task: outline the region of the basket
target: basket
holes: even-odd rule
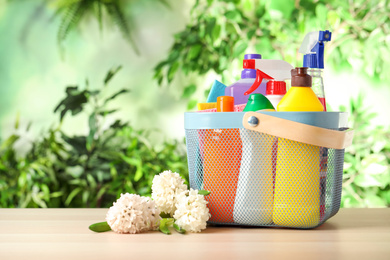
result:
[[[185,113],[185,128],[190,184],[191,188],[208,190],[212,193],[206,197],[211,216],[209,223],[226,225],[269,226],[300,228],[315,228],[337,213],[340,207],[344,154],[344,150],[352,141],[353,131],[347,129],[347,114],[338,112],[226,112],[224,113]]]

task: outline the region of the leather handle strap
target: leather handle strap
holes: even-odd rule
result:
[[[337,149],[344,149],[352,144],[353,134],[353,130],[338,131],[309,125],[292,121],[254,112],[246,112],[243,118],[243,125],[246,129],[255,131],[279,137],[288,139],[299,142],[322,147]]]

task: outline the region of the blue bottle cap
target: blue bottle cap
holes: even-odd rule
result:
[[[305,54],[303,58],[303,67],[314,68],[318,68],[317,63],[317,55],[313,53],[314,54]]]
[[[244,57],[244,59],[260,59],[262,58],[261,54],[245,54]]]

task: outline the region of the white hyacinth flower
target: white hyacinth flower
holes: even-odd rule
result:
[[[155,202],[151,198],[138,196],[140,195],[125,193],[127,194],[121,194],[121,196],[109,209],[106,216],[106,220],[108,224],[112,230],[118,233],[129,233],[133,234],[143,232],[143,231],[154,230],[158,228],[161,217],[160,216],[160,210],[156,206]]]
[[[183,180],[178,173],[174,172],[169,171],[165,171],[154,177],[152,185],[152,198],[155,202],[160,211],[170,215],[171,216],[175,213],[176,207],[177,196],[183,192],[187,190],[187,185],[185,185]]]
[[[209,210],[207,207],[207,202],[203,195],[198,194],[198,190],[189,189],[191,191],[182,192],[178,197],[176,205],[177,209],[174,214],[175,223],[180,227],[190,232],[201,232],[201,230],[206,228],[206,222],[210,217]]]

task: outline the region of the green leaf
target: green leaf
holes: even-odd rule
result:
[[[60,111],[60,122],[68,111],[71,111],[72,115],[75,115],[79,113],[83,110],[83,105],[87,103],[88,101],[88,97],[89,91],[85,90],[83,91],[79,91],[77,86],[73,87],[67,87],[66,90],[67,95],[57,106],[54,111],[55,112]]]
[[[90,192],[88,190],[84,190],[82,194],[82,201],[84,205],[88,205],[87,202],[88,204],[88,199],[90,195]]]
[[[192,46],[191,46],[188,52],[187,56],[187,60],[191,60],[190,61],[198,57],[200,52],[202,49],[202,45],[200,44],[196,44]]]
[[[205,29],[206,33],[207,34],[211,37],[213,37],[213,31],[216,24],[216,18],[213,17],[208,20],[207,19],[206,30]]]
[[[185,234],[186,232],[186,230],[180,227],[175,223],[173,223],[173,226],[176,231],[181,234]]]
[[[168,1],[166,0],[157,0],[162,3],[166,8],[171,9],[171,7]]]
[[[109,98],[105,99],[104,104],[105,104],[114,99],[118,96],[122,94],[130,92],[131,91],[127,89],[123,89],[110,96]]]
[[[371,195],[366,196],[364,200],[366,206],[373,208],[382,207],[386,207],[387,205],[386,199],[384,198],[382,198],[376,195],[371,194]]]
[[[390,189],[386,191],[381,191],[380,193],[380,197],[386,200],[387,204],[387,206],[390,206]]]
[[[236,10],[229,10],[231,11],[227,11],[224,16],[228,19],[231,20],[238,22],[241,21],[241,16],[240,12],[239,12]]]
[[[136,171],[134,178],[134,181],[137,182],[143,177],[142,162],[141,160],[139,167],[138,165]]]
[[[94,147],[94,137],[97,131],[97,124],[96,115],[94,111],[90,116],[89,119],[89,134],[86,140],[86,147],[88,151],[91,151]]]
[[[239,40],[241,41],[238,41],[235,45],[233,49],[233,57],[237,57],[241,56],[248,47],[248,44],[246,42]]]
[[[30,120],[26,128],[27,133],[30,129],[32,125],[32,123]]]
[[[130,165],[135,166],[136,168],[136,172],[134,177],[134,181],[139,181],[143,176],[142,163],[142,159],[140,158],[132,157],[128,157],[123,154],[119,154],[119,155],[124,161]]]
[[[325,26],[326,19],[327,17],[328,9],[325,5],[321,4],[317,4],[315,10],[316,16],[318,23],[320,23],[321,26]]]
[[[61,191],[56,191],[58,192],[54,192],[50,194],[51,199],[52,198],[55,198],[63,196],[64,193]]]
[[[110,231],[111,229],[107,222],[98,222],[100,223],[96,223],[89,226],[89,228],[91,231],[98,232],[103,232]]]
[[[212,38],[214,41],[220,37],[221,30],[221,26],[217,24],[217,25],[214,26],[212,33]]]
[[[18,111],[15,122],[14,129],[18,129],[19,128],[20,120],[20,114]]]
[[[159,231],[167,235],[170,235],[171,233],[168,227],[164,224],[161,224],[160,222]]]
[[[81,189],[83,188],[79,187],[75,189],[68,195],[68,196],[65,202],[65,205],[68,206],[69,206],[75,196],[79,195],[77,194],[79,193],[83,190]]]
[[[122,67],[121,65],[117,67],[117,68],[109,70],[104,80],[104,85],[107,85],[109,82],[117,73],[119,71],[123,68]]]
[[[163,62],[158,65],[157,68],[159,68],[159,66],[162,66],[168,63],[170,63],[174,62],[180,57],[180,53],[179,50],[175,49],[173,49],[169,55],[167,62]]]
[[[79,24],[81,19],[86,12],[90,7],[90,3],[86,1],[82,1],[78,3],[73,3],[67,7],[60,10],[56,13],[63,13],[60,25],[58,30],[57,37],[59,43],[60,43],[65,40],[70,31],[74,30]]]
[[[139,51],[134,39],[133,38],[130,31],[130,26],[135,27],[131,24],[129,24],[129,22],[125,17],[124,12],[123,14],[123,9],[118,1],[108,1],[105,5],[107,11],[109,15],[113,22],[117,25],[125,39],[131,44],[136,54],[139,54]]]
[[[270,3],[269,8],[271,10],[279,11],[286,20],[290,19],[292,13],[295,8],[295,3],[294,1],[286,0],[273,0],[268,3]]]
[[[170,218],[171,217],[170,214],[164,213],[166,212],[161,212],[160,215],[161,218]]]
[[[195,108],[198,102],[197,100],[190,100],[187,105],[187,110],[191,110]]]
[[[101,116],[107,116],[105,115],[111,114],[118,111],[118,109],[113,109],[111,110],[107,110],[101,111],[97,114]]]
[[[13,146],[16,141],[21,137],[19,136],[14,134],[12,135],[5,140],[1,146],[1,149],[6,149]]]
[[[189,98],[196,92],[196,88],[197,89],[195,84],[191,84],[184,88],[182,96],[183,99],[188,98]]]
[[[357,175],[354,181],[354,184],[360,187],[365,188],[372,187],[381,186],[381,184],[376,178],[371,175],[367,174],[361,174]]]
[[[172,218],[164,218],[160,220],[159,231],[165,234],[170,235],[171,233],[168,227],[172,225],[174,221],[174,219]]]
[[[206,196],[210,194],[211,194],[211,192],[206,190],[200,190],[199,189],[198,194]]]
[[[87,174],[87,179],[91,188],[94,189],[96,189],[97,185],[96,181],[95,180],[91,174]]]
[[[168,71],[168,83],[170,83],[172,81],[175,74],[179,67],[179,62],[174,62],[170,67]]]
[[[250,39],[252,39],[253,36],[255,36],[256,32],[257,29],[251,29],[253,30],[249,30],[247,34],[247,38]]]
[[[225,27],[226,33],[229,35],[237,35],[239,34],[236,28],[233,23],[228,22]]]

